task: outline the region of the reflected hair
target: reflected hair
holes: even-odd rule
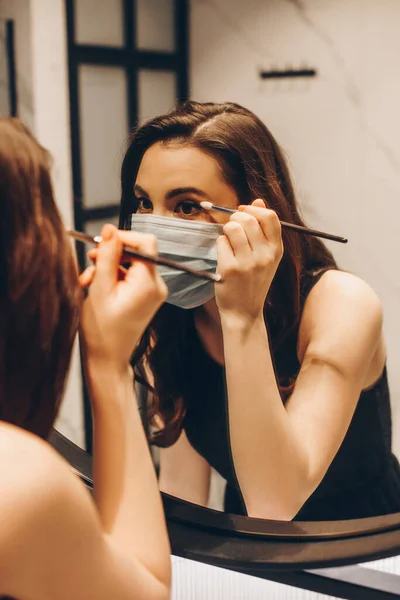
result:
[[[0,118],[0,420],[19,426],[44,438],[48,437],[57,414],[69,366],[73,343],[77,329],[81,299],[74,258],[54,199],[50,175],[50,162],[48,152],[41,147],[22,123],[16,118]]]
[[[240,204],[248,204],[257,198],[263,198],[269,208],[276,212],[280,220],[304,226],[297,204],[288,168],[282,150],[265,124],[250,111],[234,103],[215,104],[186,101],[169,113],[152,119],[134,132],[124,158],[121,174],[122,195],[121,199],[120,228],[130,229],[130,215],[138,210],[133,190],[141,161],[147,149],[157,142],[173,147],[195,147],[215,159],[224,182],[235,190]],[[186,409],[184,391],[188,389],[180,351],[190,311],[164,304],[144,334],[132,358],[138,379],[152,391],[149,413],[150,422],[157,426],[151,441],[158,446],[169,446],[177,440],[181,432]],[[303,236],[285,228],[282,232],[284,254],[265,302],[264,312],[278,384],[284,401],[293,389],[295,378],[293,372],[297,365],[296,344],[301,313],[301,281],[306,273],[336,267],[335,261],[327,248],[318,238]],[[146,365],[150,368],[153,381],[149,381]]]

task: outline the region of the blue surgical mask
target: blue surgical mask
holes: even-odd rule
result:
[[[143,233],[150,233],[156,236],[158,243],[158,252],[161,257],[165,257],[195,269],[215,273],[217,265],[217,257],[216,240],[222,233],[222,225],[147,214],[133,214],[131,218],[131,229]],[[168,288],[168,294],[167,303],[186,309],[197,307],[205,303],[214,296],[214,282],[200,279],[188,273],[159,265],[158,270]]]

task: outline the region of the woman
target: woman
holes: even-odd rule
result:
[[[280,148],[264,124],[249,111],[237,105],[188,102],[170,113],[143,124],[133,137],[123,162],[121,223],[124,228],[157,233],[160,253],[187,255],[194,265],[210,269],[213,263],[212,243],[217,252],[217,269],[225,281],[214,288],[195,288],[192,281],[184,280],[179,294],[179,278],[163,272],[170,296],[145,333],[135,353],[134,363],[154,392],[149,412],[156,430],[152,441],[160,447],[160,489],[184,499],[207,505],[211,464],[227,481],[224,510],[254,517],[287,520],[319,520],[357,518],[400,511],[400,468],[391,451],[390,407],[380,301],[369,286],[355,276],[339,270],[330,252],[319,239],[280,228],[280,220],[302,225],[289,173]],[[203,200],[237,210],[231,217],[200,207]]]
[[[165,286],[152,266],[134,262],[125,276],[119,269],[122,242],[151,253],[156,253],[154,238],[124,232],[119,236],[113,226],[104,226],[96,268],[82,273],[81,284],[92,286],[82,309],[82,328],[88,381],[91,393],[94,422],[94,503],[84,486],[46,442],[59,408],[81,308],[81,293],[71,248],[53,198],[47,155],[18,120],[4,119],[0,120],[0,561],[0,596],[35,600],[80,599],[143,599],[166,600],[169,596],[170,580],[169,547],[156,478],[136,405],[129,359],[136,342],[166,296]]]

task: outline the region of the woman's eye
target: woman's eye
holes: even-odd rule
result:
[[[202,211],[202,210],[199,204],[193,201],[184,201],[179,203],[178,203],[175,208],[175,212],[178,212],[180,215],[185,216],[192,216],[196,215]]]
[[[153,207],[152,203],[149,199],[145,198],[138,198],[136,199],[137,203],[137,212],[147,212],[152,211]]]

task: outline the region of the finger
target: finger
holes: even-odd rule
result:
[[[249,206],[241,205],[238,210],[242,213],[246,213],[255,217],[259,223],[265,237],[274,244],[278,244],[281,243],[281,225],[278,217],[275,211],[253,204]]]
[[[126,272],[125,282],[137,291],[139,287],[141,292],[147,295],[150,306],[155,300],[159,307],[165,300],[168,294],[168,290],[166,285],[159,274],[155,264],[141,261],[139,257],[136,261],[134,258],[132,264]],[[143,252],[144,247],[147,254],[157,255],[157,241],[154,236],[146,234],[140,234],[140,251]],[[129,298],[134,298],[136,295],[129,294]],[[135,238],[138,238],[135,232]],[[126,242],[124,245],[129,246]],[[136,239],[134,243],[139,240]]]
[[[125,275],[124,277],[125,281],[136,286],[138,285],[138,281],[147,282],[155,278],[157,274],[157,269],[151,263],[143,262],[139,260],[134,260],[130,266],[125,269]]]
[[[137,249],[150,254],[156,254],[157,250],[157,241],[155,237],[151,235],[138,232],[133,232],[122,230],[118,230],[118,235],[119,239],[123,242],[123,244],[133,249]],[[87,256],[92,260],[95,260],[97,256],[98,251],[97,247],[91,249],[87,252]]]
[[[251,204],[251,206],[254,206],[262,208],[267,208],[267,206],[264,200],[260,199],[255,199]]]
[[[95,262],[97,257],[98,251],[98,249],[97,248],[93,248],[87,252],[87,257],[94,262]]]
[[[90,266],[87,268],[79,275],[78,280],[81,287],[84,288],[88,287],[92,282],[94,277],[95,272],[95,268],[94,266]]]
[[[121,255],[122,245],[118,237],[116,228],[112,225],[106,224],[101,231],[102,239],[98,247],[98,250],[96,262],[96,270],[94,278],[94,282],[102,287],[104,291],[110,291],[116,286],[119,266]]]
[[[240,258],[246,258],[251,256],[252,252],[250,245],[242,224],[236,221],[230,220],[223,228],[223,232],[230,244],[234,253],[235,257]]]
[[[96,266],[96,263],[98,252],[97,248],[88,251],[87,256]],[[124,266],[120,264],[119,267],[119,280],[124,279],[124,278],[128,271],[128,269],[124,267]]]
[[[217,250],[217,272],[221,273],[233,263],[235,262],[235,258],[233,250],[231,245],[228,239],[225,235],[222,235],[217,238],[216,244]]]
[[[152,256],[157,256],[157,238],[153,235],[123,230],[119,230],[118,233],[119,238],[123,245],[134,250],[148,254]],[[137,264],[145,265],[146,269],[154,276],[157,272],[157,268],[155,264],[140,261],[140,258],[137,259],[129,257],[129,255],[125,255],[124,259],[131,261],[133,267]]]
[[[253,252],[256,252],[260,247],[262,245],[266,243],[266,239],[264,234],[257,219],[252,215],[242,212],[237,212],[231,216],[230,220],[241,224],[247,237],[249,245]]]
[[[118,236],[122,243],[128,247],[153,255],[157,255],[157,240],[154,235],[131,231],[122,230],[118,230]]]

